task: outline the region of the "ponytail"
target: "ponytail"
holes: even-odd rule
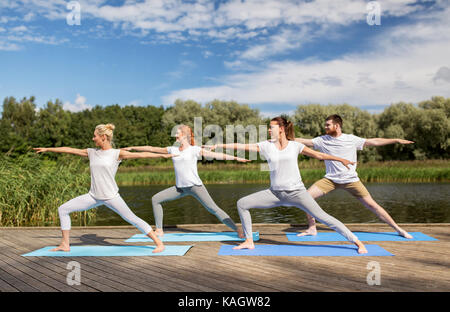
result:
[[[294,126],[292,122],[291,121],[287,121],[287,126],[285,127],[285,131],[287,139],[291,141],[294,141],[295,139],[295,135]]]

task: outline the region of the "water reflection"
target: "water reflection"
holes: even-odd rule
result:
[[[450,183],[367,183],[366,186],[374,199],[399,223],[450,223]],[[324,210],[344,223],[378,223],[382,222],[356,199],[343,190],[337,190],[318,199],[318,203]],[[163,204],[165,225],[188,224],[219,223],[217,219],[209,213],[193,197],[186,197]],[[236,203],[238,199],[255,192],[266,189],[269,185],[263,184],[252,185],[246,184],[218,185],[207,184],[206,187],[212,197],[221,208],[226,211],[235,222],[240,223],[236,207]],[[152,195],[170,186],[141,186],[137,187],[120,187],[120,193],[129,206],[137,215],[154,226],[154,221],[151,200]],[[251,209],[253,223],[307,223],[305,213],[296,207],[279,207],[271,209]],[[105,207],[100,207],[96,222],[89,225],[128,225],[119,216]]]

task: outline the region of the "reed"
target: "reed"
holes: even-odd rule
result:
[[[89,189],[90,182],[89,167],[85,161],[71,159],[55,163],[43,161],[37,156],[29,157],[10,159],[5,157],[0,160],[0,226],[46,226],[59,224],[58,207],[65,202],[75,197],[86,193]],[[95,210],[71,214],[72,224],[84,226],[95,219]]]

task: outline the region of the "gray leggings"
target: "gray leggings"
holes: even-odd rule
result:
[[[294,206],[299,208],[311,215],[324,224],[336,231],[350,241],[354,243],[358,240],[356,236],[341,222],[329,215],[321,208],[303,186],[301,189],[290,191],[277,191],[269,189],[265,190],[249,195],[238,200],[237,206],[241,221],[246,238],[252,238],[252,223],[249,209],[254,208],[266,209],[281,206]]]
[[[175,200],[188,195],[192,196],[198,200],[208,211],[214,215],[223,223],[235,231],[238,229],[228,214],[224,212],[221,208],[217,206],[209,194],[204,185],[196,186],[179,188],[175,186],[169,188],[159,192],[152,197],[152,202],[155,221],[156,227],[161,230],[163,226],[163,211],[161,203],[169,201]]]

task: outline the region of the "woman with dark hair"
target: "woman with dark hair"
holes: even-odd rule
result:
[[[298,163],[298,155],[301,154],[323,160],[333,160],[338,161],[348,168],[348,165],[353,163],[345,159],[315,151],[300,143],[295,141],[293,124],[281,116],[271,119],[269,131],[271,139],[254,144],[217,144],[213,148],[221,147],[225,148],[259,152],[267,161],[269,166],[271,184],[270,188],[247,196],[238,200],[237,206],[246,240],[233,249],[254,249],[252,234],[252,223],[249,209],[254,208],[266,209],[281,206],[294,206],[303,210],[342,235],[358,246],[358,253],[367,253],[365,246],[358,239],[344,224],[326,213],[322,209],[307,191],[301,179]]]
[[[169,153],[178,156],[172,158],[175,172],[176,185],[161,191],[152,197],[152,202],[156,228],[156,233],[159,237],[164,235],[163,228],[163,214],[162,203],[175,200],[188,195],[197,199],[210,213],[214,215],[223,223],[234,231],[237,231],[239,237],[243,238],[242,229],[237,227],[228,214],[218,207],[207,191],[200,178],[197,171],[197,161],[203,156],[210,157],[221,160],[236,160],[240,162],[248,162],[249,160],[225,154],[212,152],[195,145],[194,136],[191,128],[186,125],[179,125],[176,134],[176,141],[180,143],[179,147],[172,146],[164,148],[160,147],[145,146],[129,147],[125,150],[145,151],[165,154]]]

